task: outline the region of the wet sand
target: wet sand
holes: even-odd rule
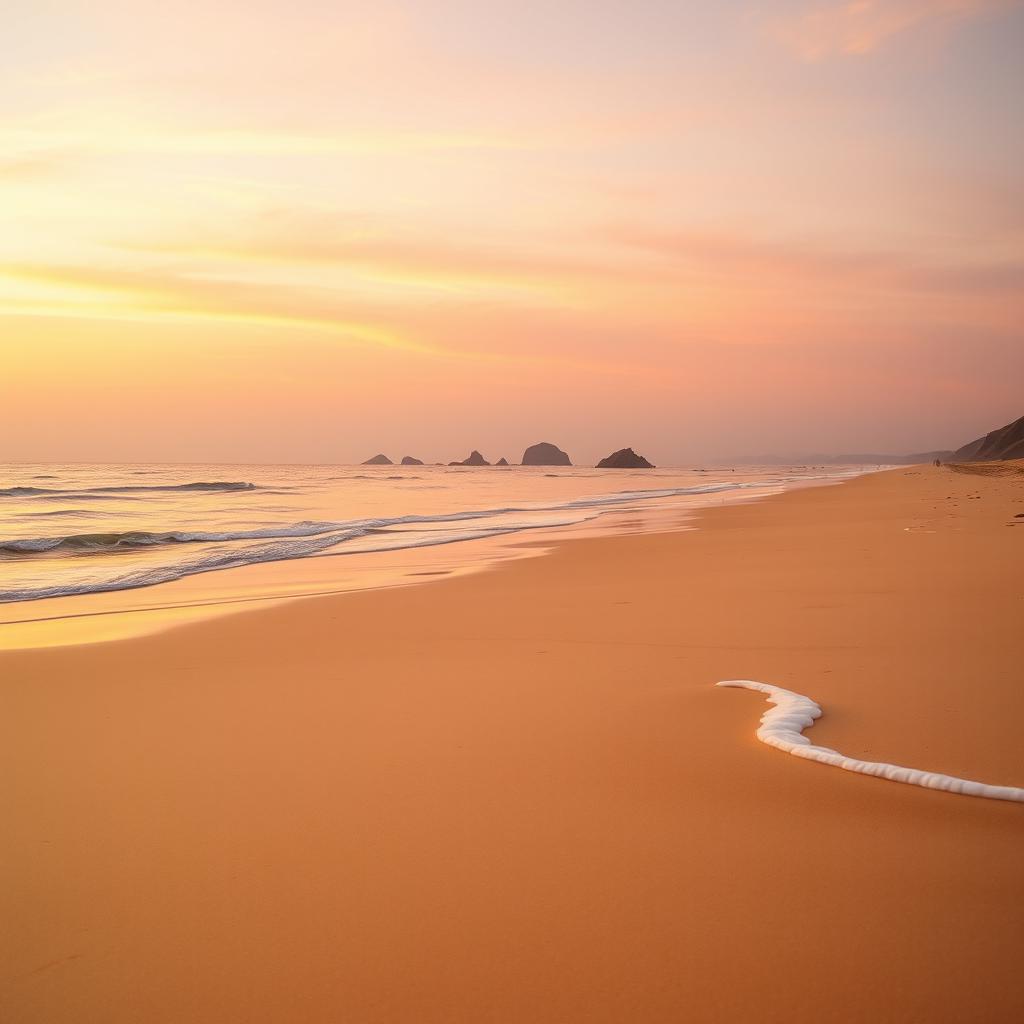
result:
[[[805,693],[825,709],[810,738],[847,754],[1001,784],[1024,786],[1024,476],[911,467],[702,514],[698,531],[569,541],[544,558],[508,562],[492,572],[415,587],[294,602],[112,643],[0,653],[3,858],[0,1018],[15,1024],[211,1022],[519,1022],[837,1021],[1001,1022],[1024,1018],[1024,807],[919,789],[806,762],[759,744],[753,734],[765,706],[758,694],[714,688],[717,679],[752,678]]]

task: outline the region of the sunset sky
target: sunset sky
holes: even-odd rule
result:
[[[1024,3],[995,0],[691,0],[522,0],[245,0],[10,0],[0,41],[0,460],[355,461],[380,451],[446,461],[476,449],[517,459],[526,443],[550,439],[584,462],[630,444],[661,464],[757,452],[910,451],[958,444],[1024,413],[1024,60]]]

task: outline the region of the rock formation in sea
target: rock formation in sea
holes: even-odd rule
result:
[[[501,466],[506,467],[510,465],[506,458],[502,457],[493,465],[497,466]]]
[[[967,444],[956,451],[953,456],[954,461],[988,461],[1024,458],[1024,416],[1013,422]]]
[[[410,466],[419,466],[424,465],[423,461],[407,455],[401,459],[401,465]]]
[[[460,462],[458,461],[449,463],[450,466],[489,466],[490,464],[484,458],[479,451],[473,450],[468,458]]]
[[[570,458],[566,453],[551,443],[543,442],[531,446],[526,449],[521,460],[523,466],[568,466],[572,465]]]
[[[624,448],[613,453],[599,462],[596,468],[656,468],[648,460],[638,454],[631,448]]]
[[[393,465],[392,460],[383,454],[379,454],[362,463],[362,465]]]

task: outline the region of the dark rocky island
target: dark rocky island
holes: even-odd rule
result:
[[[424,465],[423,461],[407,455],[402,458],[401,465],[410,466],[419,466]]]
[[[567,454],[552,443],[543,442],[531,446],[526,449],[521,460],[523,466],[572,466],[571,460]]]
[[[624,448],[613,453],[598,463],[596,468],[620,468],[624,469],[647,468],[656,468],[653,464],[638,454],[631,448]]]
[[[484,458],[479,451],[473,450],[468,458],[460,462],[457,461],[449,463],[450,466],[489,466],[490,464]]]
[[[495,464],[495,466],[506,467],[510,465],[505,457],[501,457]]]
[[[383,454],[379,454],[362,463],[362,465],[392,465],[394,464],[390,458]]]

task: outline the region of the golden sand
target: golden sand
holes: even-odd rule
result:
[[[246,1024],[713,1022],[999,1022],[1024,1019],[1024,810],[1018,805],[922,790],[790,758],[754,740],[761,698],[712,686],[718,679],[753,678],[808,694],[825,708],[811,739],[854,756],[1024,786],[1024,478],[912,467],[704,514],[700,531],[569,541],[547,557],[506,563],[496,571],[417,587],[295,602],[118,642],[0,654],[4,918],[0,1018],[13,1024]]]

